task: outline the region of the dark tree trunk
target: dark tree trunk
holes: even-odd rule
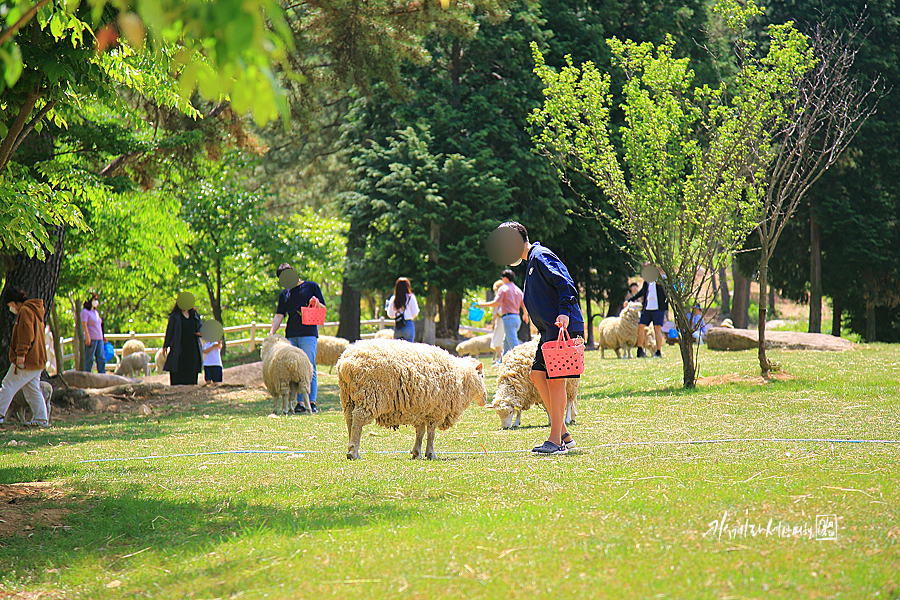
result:
[[[758,348],[758,358],[762,377],[768,379],[771,367],[766,355],[766,328],[767,312],[766,308],[767,292],[767,272],[768,268],[767,263],[768,258],[765,258],[763,262],[760,266],[759,277],[759,293]],[[763,251],[767,257],[768,250],[764,247]]]
[[[837,337],[841,337],[842,325],[843,300],[839,297],[834,297],[832,307],[833,312],[832,317],[832,330],[831,335]]]
[[[440,324],[438,337],[454,339],[458,339],[462,308],[463,295],[457,292],[446,291],[444,297],[439,317]]]
[[[49,238],[54,245],[53,253],[47,255],[44,262],[20,252],[14,256],[11,264],[7,271],[3,291],[4,297],[7,290],[13,287],[19,288],[31,297],[43,299],[45,312],[45,323],[53,308],[53,300],[56,293],[64,248],[65,238],[65,230],[62,226],[48,229]],[[8,354],[15,317],[7,310],[1,310],[0,315],[0,371],[0,376],[5,375],[10,363]]]
[[[61,375],[65,370],[65,363],[63,347],[61,341],[61,332],[60,321],[58,313],[58,306],[54,303],[50,312],[51,318],[51,333],[53,337],[53,346],[56,359],[56,372]]]
[[[592,315],[593,313],[591,305],[590,286],[585,286],[586,316],[585,320],[587,340],[586,341],[586,347],[589,349],[593,349],[594,345],[594,340]]]
[[[774,288],[770,287],[768,293],[768,310],[770,318],[774,318],[777,316],[775,308],[776,296]]]
[[[726,268],[723,266],[718,269],[719,287],[721,298],[721,313],[723,318],[730,315],[731,311],[731,300],[727,280],[727,273]]]
[[[821,308],[822,300],[821,261],[820,228],[815,216],[815,208],[811,203],[810,210],[810,285],[809,308],[809,321],[808,332],[813,333],[820,333],[822,314]]]
[[[678,340],[683,366],[683,386],[686,388],[692,388],[696,386],[696,366],[694,358],[694,340],[692,335],[690,322],[687,316],[687,310],[682,300],[677,299],[673,290],[666,289],[673,312],[675,323],[680,333]]]
[[[360,339],[361,301],[362,295],[360,290],[355,287],[352,276],[354,267],[364,256],[364,248],[360,244],[360,224],[351,219],[347,235],[347,243],[345,267],[339,310],[339,323],[336,336],[354,342]]]
[[[870,343],[876,341],[876,331],[875,308],[875,304],[874,300],[866,298],[866,327],[865,340]]]
[[[735,328],[744,329],[748,328],[749,322],[750,279],[739,272],[736,266],[732,265],[732,273],[734,281],[734,293],[732,298],[731,317]]]

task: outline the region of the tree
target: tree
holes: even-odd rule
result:
[[[679,330],[685,387],[693,387],[696,377],[691,334],[697,327],[687,316],[710,277],[709,265],[716,269],[723,259],[719,247],[729,253],[738,247],[756,224],[764,182],[759,178],[773,156],[770,127],[784,115],[784,105],[792,101],[798,79],[812,63],[805,37],[789,24],[769,27],[768,53],[754,60],[755,43],[745,37],[739,38],[735,79],[714,89],[707,86],[692,89],[693,72],[688,68],[688,60],[673,58],[674,42],[671,38],[655,49],[653,45],[609,39],[610,49],[626,76],[624,109],[626,124],[621,131],[627,176],[612,141],[610,129],[610,75],[600,73],[591,62],[576,68],[570,61],[559,73],[546,65],[539,50],[533,46],[537,73],[545,85],[545,104],[534,112],[529,121],[538,129],[534,139],[540,150],[559,161],[565,169],[584,173],[610,197],[622,216],[616,223],[668,278],[660,280],[671,302]],[[715,7],[732,29],[742,32],[749,17],[759,13],[752,1],[744,9],[726,0]]]
[[[771,366],[766,356],[765,340],[767,283],[769,263],[782,233],[808,191],[839,158],[862,127],[868,117],[874,113],[876,104],[868,101],[876,91],[877,79],[862,88],[853,73],[853,66],[859,48],[862,20],[842,34],[830,31],[821,24],[811,36],[811,50],[815,63],[800,80],[795,101],[786,105],[787,111],[774,140],[778,149],[768,173],[762,208],[762,218],[756,228],[760,242],[759,275],[758,357],[762,377],[768,378]],[[811,321],[810,330],[817,329]]]
[[[386,147],[373,143],[371,148],[361,149],[354,159],[357,190],[343,198],[351,223],[362,224],[358,234],[364,249],[361,260],[353,265],[349,274],[358,286],[387,290],[399,276],[409,276],[415,285],[424,285],[426,292],[424,341],[434,343],[434,322],[445,291],[459,294],[460,300],[466,291],[479,287],[495,268],[488,259],[483,244],[488,234],[498,223],[496,216],[508,210],[509,192],[498,178],[478,172],[474,161],[457,154],[445,155],[431,153],[432,138],[427,130],[420,132],[409,128],[397,132]],[[442,335],[453,335],[444,321]]]

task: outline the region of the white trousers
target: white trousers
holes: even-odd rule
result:
[[[21,389],[26,400],[31,408],[34,422],[47,422],[49,417],[44,399],[40,389],[40,378],[41,370],[26,370],[19,368],[12,364],[2,382],[0,389],[0,417],[4,417],[9,408],[15,394]]]

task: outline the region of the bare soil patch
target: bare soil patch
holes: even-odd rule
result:
[[[32,482],[30,483],[0,484],[0,540],[14,536],[27,537],[38,527],[58,529],[64,528],[65,517],[72,511],[64,508],[51,508],[46,506],[48,500],[57,500],[65,497],[68,493],[60,484],[52,482]]]

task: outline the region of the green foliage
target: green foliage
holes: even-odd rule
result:
[[[359,264],[349,264],[348,276],[364,288],[388,290],[399,276],[410,276],[415,285],[426,285],[433,289],[462,293],[483,286],[497,268],[488,261],[483,244],[488,234],[497,224],[497,216],[508,211],[510,192],[499,179],[479,171],[474,161],[458,154],[432,154],[433,139],[427,129],[418,133],[409,127],[390,138],[386,147],[377,143],[359,150],[354,160],[357,190],[345,196],[343,203],[350,219],[362,224],[360,237],[365,241],[365,256]]]
[[[762,184],[758,176],[772,159],[770,126],[782,117],[797,80],[812,63],[805,37],[789,24],[769,27],[768,52],[755,59],[755,43],[743,38],[738,44],[738,70],[733,80],[718,87],[694,86],[688,59],[675,58],[672,37],[660,45],[612,39],[608,42],[616,63],[626,75],[622,107],[626,123],[621,129],[622,158],[616,146],[611,123],[612,96],[610,74],[600,72],[591,61],[576,68],[570,58],[559,72],[547,66],[539,49],[532,43],[537,73],[545,87],[544,105],[533,112],[528,121],[537,129],[533,139],[542,153],[559,161],[563,178],[567,169],[586,175],[608,195],[621,215],[615,223],[647,257],[669,276],[664,283],[681,330],[690,330],[684,309],[697,297],[706,277],[697,277],[702,269],[717,268],[724,257],[717,250],[731,251],[740,245],[757,222]],[[731,1],[718,3],[717,10],[746,19],[755,9],[751,1],[745,11]],[[685,363],[685,384],[693,384],[693,367]]]

